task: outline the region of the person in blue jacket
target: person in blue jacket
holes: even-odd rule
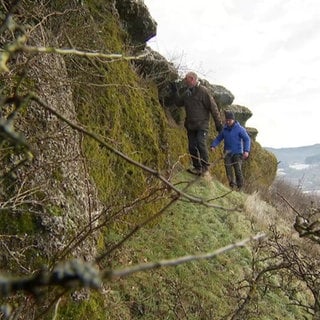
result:
[[[234,113],[230,111],[225,111],[225,124],[222,131],[219,134],[211,143],[211,151],[215,151],[216,147],[219,145],[222,140],[224,140],[224,152],[225,156],[224,158],[226,174],[231,188],[237,187],[239,190],[243,187],[244,181],[242,170],[242,161],[249,157],[250,148],[251,144],[251,140],[245,128],[240,125],[235,119]]]

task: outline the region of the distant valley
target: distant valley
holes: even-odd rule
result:
[[[278,166],[277,179],[281,179],[299,188],[304,192],[320,193],[320,144],[316,144],[311,146],[306,146],[294,148],[273,148],[265,147],[265,149],[271,152],[275,155],[279,162]]]

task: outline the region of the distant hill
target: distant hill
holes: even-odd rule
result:
[[[278,161],[283,162],[288,164],[301,163],[306,163],[306,158],[312,157],[320,155],[320,144],[315,144],[315,145],[299,147],[295,148],[270,148],[268,147],[264,148],[271,152],[277,157]]]
[[[315,164],[320,163],[320,154],[316,154],[318,155],[314,155],[312,156],[306,157],[305,162],[307,164]]]
[[[270,148],[266,147],[265,149],[273,153],[276,157],[279,163],[277,177],[287,181],[307,192],[319,192],[320,188],[320,144],[315,144],[315,145],[292,148]]]

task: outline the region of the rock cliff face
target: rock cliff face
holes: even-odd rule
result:
[[[156,213],[164,201],[166,192],[158,179],[160,174],[169,180],[176,170],[181,170],[189,164],[188,157],[183,156],[187,150],[185,133],[181,127],[182,110],[174,114],[168,83],[179,79],[175,66],[157,53],[146,47],[146,41],[156,34],[156,23],[149,14],[143,2],[138,0],[114,1],[93,0],[89,1],[30,1],[16,1],[11,8],[11,1],[2,1],[0,5],[0,17],[7,17],[0,28],[0,40],[3,45],[0,62],[1,151],[0,232],[10,240],[0,242],[1,248],[10,248],[10,252],[2,250],[0,268],[16,273],[32,273],[45,264],[52,265],[61,259],[74,256],[92,260],[101,252],[108,251],[112,245],[112,228],[127,228]],[[252,156],[245,168],[247,180],[270,186],[276,173],[276,159],[254,142]],[[247,108],[232,105],[234,97],[230,91],[220,85],[213,85],[202,79],[215,98],[221,110],[232,108],[243,125],[252,113]],[[215,177],[225,183],[224,165],[220,164],[214,168]],[[19,255],[19,264],[14,258]]]
[[[4,214],[1,220],[1,226],[17,235],[25,233],[24,227],[27,214],[32,216],[32,224],[28,228],[32,231],[26,242],[25,246],[32,244],[33,249],[24,251],[25,264],[29,264],[35,248],[44,257],[49,257],[66,249],[74,235],[83,232],[85,226],[90,224],[101,210],[101,204],[97,196],[97,191],[89,174],[86,161],[81,146],[83,137],[69,126],[33,101],[28,106],[24,111],[16,115],[14,129],[25,137],[30,151],[33,155],[33,160],[18,169],[15,163],[25,156],[22,151],[9,141],[2,140],[2,144],[7,145],[9,151],[4,153],[2,175],[3,173],[5,187],[2,188],[1,196],[2,210],[10,215],[15,226],[9,227],[8,216]],[[1,83],[1,91],[4,97],[14,97],[18,99],[32,91],[36,93],[38,99],[72,122],[76,122],[77,116],[73,98],[72,89],[69,84],[67,68],[64,58],[58,55],[27,55],[19,54],[16,59],[9,60],[10,73],[6,73]],[[37,46],[42,46],[44,42],[59,47],[50,29],[40,28],[33,31],[29,41],[30,45]],[[90,259],[96,254],[96,239],[92,237],[84,240],[84,247],[72,249],[72,254]],[[17,104],[2,104],[2,116],[8,119]],[[11,90],[15,84],[15,77],[19,77],[21,86],[14,94]],[[17,11],[22,13],[29,9],[23,6],[18,6]],[[21,194],[24,196],[18,202],[15,198]],[[18,253],[20,249],[13,246],[12,251]],[[7,170],[13,170],[13,175],[6,175]],[[8,40],[3,35],[2,40]],[[36,233],[42,231],[42,236]],[[23,69],[24,75],[20,75]]]
[[[90,223],[101,209],[96,190],[88,171],[86,161],[81,149],[81,135],[52,115],[41,109],[33,102],[27,113],[21,119],[24,123],[24,133],[31,141],[31,149],[34,154],[34,160],[32,164],[32,176],[29,170],[20,170],[17,179],[24,182],[26,188],[32,190],[38,188],[46,192],[46,199],[51,202],[49,207],[44,206],[42,211],[38,218],[42,226],[50,232],[50,242],[44,241],[43,250],[57,251],[62,250],[70,239],[67,235],[72,231],[76,233],[80,232],[86,224]],[[37,89],[37,94],[40,99],[67,119],[76,123],[77,116],[70,86],[66,85],[68,77],[64,59],[60,56],[43,55],[31,59],[27,77],[35,80],[34,85]],[[85,246],[86,250],[80,253],[85,256],[91,256],[95,254],[95,246],[92,238]],[[37,40],[34,45],[42,45]],[[75,254],[79,254],[76,249]]]
[[[122,151],[135,161],[155,169],[165,169],[171,166],[168,154],[168,139],[165,128],[166,118],[151,88],[142,84],[132,64],[124,59],[113,60],[112,53],[123,52],[123,56],[129,56],[133,53],[124,51],[128,43],[144,47],[147,39],[154,35],[155,24],[150,17],[142,21],[140,15],[147,11],[143,3],[132,1],[115,3],[111,1],[95,1],[85,4],[77,1],[44,3],[40,1],[27,1],[11,7],[9,3],[3,2],[0,8],[1,17],[9,16],[7,24],[2,24],[1,42],[11,48],[10,54],[1,56],[1,72],[3,76],[0,80],[2,128],[2,171],[3,185],[0,191],[0,201],[2,212],[0,219],[0,231],[5,234],[25,235],[23,243],[11,241],[11,253],[21,255],[20,265],[30,265],[30,271],[42,264],[51,264],[70,255],[91,260],[97,255],[97,242],[101,235],[100,230],[108,223],[110,203],[116,211],[130,203],[152,184],[153,178],[118,156]],[[0,260],[1,268],[21,273],[19,268],[13,268],[9,254],[4,254]],[[74,128],[72,124],[99,135],[104,143],[98,143]],[[60,54],[51,49],[41,53],[37,48],[46,47],[62,49]],[[95,61],[88,56],[95,52],[103,53],[104,57],[97,56]],[[62,50],[71,47],[71,53],[67,54]],[[21,145],[19,136],[25,142]],[[110,52],[111,58],[105,58]],[[35,251],[38,258],[34,259]],[[150,89],[150,95],[145,94]]]

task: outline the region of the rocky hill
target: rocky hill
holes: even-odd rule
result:
[[[11,274],[36,277],[21,283],[0,280],[0,291],[2,296],[14,295],[14,305],[22,306],[18,311],[20,319],[32,319],[38,317],[55,304],[65,311],[77,301],[87,301],[88,293],[79,292],[72,295],[72,303],[67,298],[60,300],[66,290],[62,285],[73,286],[74,282],[83,286],[96,287],[96,280],[87,280],[87,275],[77,263],[60,267],[59,262],[73,258],[94,262],[102,269],[112,268],[114,261],[121,264],[121,242],[112,238],[115,232],[125,239],[146,225],[155,224],[161,212],[170,207],[170,203],[182,198],[199,203],[204,202],[195,195],[188,195],[175,178],[189,166],[185,133],[181,121],[184,114],[173,105],[168,86],[171,81],[181,81],[177,68],[158,54],[146,47],[146,41],[156,34],[156,25],[142,1],[99,1],[0,1],[0,39],[1,43],[0,60],[1,161],[0,216],[1,252],[0,267]],[[276,157],[253,140],[258,130],[247,128],[253,139],[251,158],[245,163],[244,170],[249,192],[272,184],[276,173]],[[248,107],[233,105],[233,94],[221,85],[208,83],[205,79],[201,79],[215,98],[222,114],[225,108],[234,110],[238,119],[244,126],[251,113]],[[211,173],[215,181],[226,184],[221,153],[211,155]],[[42,302],[26,298],[19,290],[44,297]],[[101,302],[101,298],[93,295],[90,299],[90,311]],[[49,283],[54,289],[43,292],[42,287]],[[109,287],[105,286],[103,291],[107,300]],[[217,135],[212,125],[210,137]]]

